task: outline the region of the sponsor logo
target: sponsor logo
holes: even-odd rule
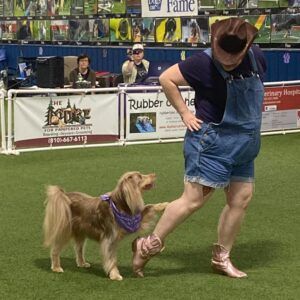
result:
[[[265,106],[265,111],[276,111],[277,109],[277,105],[268,105],[270,106]]]
[[[283,61],[285,64],[289,64],[290,62],[290,54],[286,52],[283,56]]]
[[[196,0],[167,0],[167,12],[169,13],[171,12],[175,13],[186,12],[194,12],[197,7],[197,5]],[[149,11],[161,11],[162,1],[163,0],[148,0],[148,3]]]
[[[193,12],[196,8],[196,0],[167,0],[167,12],[178,12],[176,13],[183,12]]]
[[[148,0],[149,11],[160,11],[161,9],[162,0]]]

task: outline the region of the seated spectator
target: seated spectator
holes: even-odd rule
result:
[[[71,71],[69,76],[70,80],[70,84],[71,84],[73,88],[95,88],[96,84],[96,75],[94,71],[89,67],[91,61],[87,54],[82,54],[78,56],[77,61],[78,67]]]
[[[122,71],[124,82],[125,83],[141,83],[147,77],[149,66],[149,61],[147,61],[144,57],[144,48],[142,44],[134,44],[131,51],[129,51],[128,56],[128,60],[124,62],[122,67]]]

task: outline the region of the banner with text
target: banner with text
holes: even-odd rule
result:
[[[58,146],[80,144],[85,144],[116,141],[119,137],[118,118],[118,94],[99,94],[97,95],[81,95],[46,97],[16,97],[14,105],[14,121],[15,147],[37,147]]]
[[[300,85],[292,85],[294,86],[265,87],[264,99],[263,106],[262,131],[266,131],[288,129],[293,129],[300,128]]]
[[[143,93],[130,93],[126,95],[126,140],[140,140],[151,139],[174,138],[182,138],[185,134],[186,128],[179,115],[166,98],[165,94],[162,92],[147,92]],[[186,104],[193,113],[194,111],[194,91],[182,91],[181,93]]]
[[[142,17],[169,17],[192,16],[198,16],[198,0],[143,0],[141,1],[142,13]]]

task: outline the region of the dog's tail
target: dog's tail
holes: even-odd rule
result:
[[[69,239],[71,235],[71,211],[70,207],[71,201],[67,196],[63,190],[57,186],[48,186],[46,191],[47,197],[45,202],[46,206],[44,222],[43,226],[44,232],[44,245],[47,247],[53,246],[55,244],[61,244],[65,241]]]

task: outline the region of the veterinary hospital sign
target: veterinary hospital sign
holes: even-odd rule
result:
[[[183,16],[198,16],[198,0],[142,0],[142,17],[165,17],[174,16],[178,17]]]

